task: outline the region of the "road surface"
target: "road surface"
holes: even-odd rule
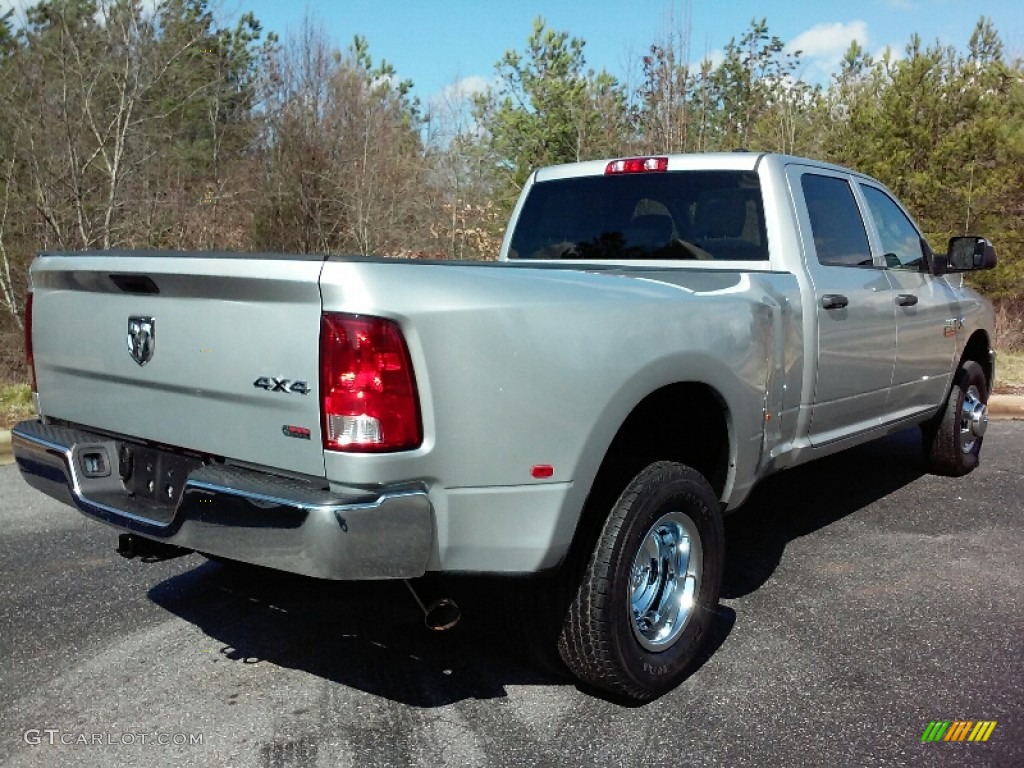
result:
[[[116,556],[114,532],[27,488],[14,467],[0,467],[0,765],[6,766],[467,766],[765,766],[1024,765],[1024,422],[998,422],[989,429],[981,468],[963,480],[923,476],[916,432],[906,432],[767,480],[746,507],[727,519],[727,570],[712,654],[677,690],[648,706],[628,707],[597,698],[520,660],[506,648],[492,613],[468,604],[463,622],[450,633],[428,633],[401,583],[337,584],[230,569],[195,556],[149,565]],[[921,743],[923,730],[934,720],[997,721],[986,743]]]

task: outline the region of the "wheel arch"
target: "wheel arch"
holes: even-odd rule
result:
[[[973,361],[979,364],[985,373],[987,385],[990,393],[994,383],[994,362],[990,353],[991,347],[988,333],[981,328],[973,332],[964,347],[957,365],[956,371],[967,361]]]
[[[650,393],[634,406],[620,425],[604,454],[589,490],[572,541],[568,557],[588,555],[613,504],[631,479],[646,466],[660,460],[679,462],[699,471],[711,485],[719,499],[723,498],[733,479],[736,444],[732,414],[725,398],[717,389],[706,383],[690,381],[668,384]]]

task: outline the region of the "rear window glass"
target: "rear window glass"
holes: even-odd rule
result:
[[[540,182],[532,187],[521,212],[510,245],[509,258],[611,260],[653,259],[768,260],[762,199],[756,172],[688,171],[586,177]]]
[[[822,265],[845,266],[873,266],[873,261],[865,228],[849,182],[841,178],[811,174],[805,174],[800,177],[818,260]]]

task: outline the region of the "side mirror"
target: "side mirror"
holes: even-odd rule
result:
[[[935,255],[933,263],[935,274],[943,274],[949,272],[961,272],[990,269],[996,266],[997,261],[995,251],[990,241],[985,238],[976,236],[961,236],[950,238],[948,246],[948,252],[944,255]]]

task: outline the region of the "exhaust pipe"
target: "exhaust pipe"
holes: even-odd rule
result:
[[[402,580],[424,615],[424,623],[427,628],[436,631],[442,631],[450,629],[458,623],[461,617],[461,611],[453,599],[447,598],[441,598],[426,606],[417,594],[409,580]]]
[[[148,563],[158,562],[190,554],[194,551],[188,549],[152,540],[133,534],[119,534],[118,539],[117,553],[127,559],[140,558],[142,562]]]

